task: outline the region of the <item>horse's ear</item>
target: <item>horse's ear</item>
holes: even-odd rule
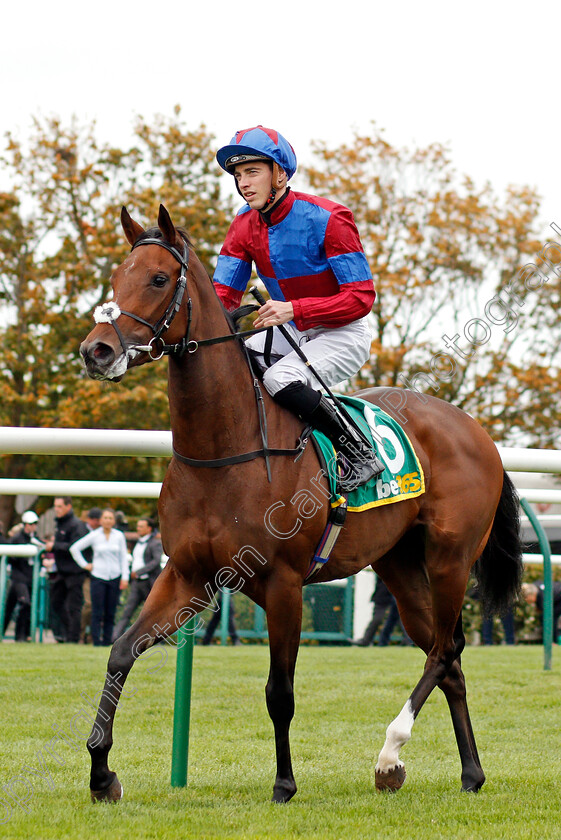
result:
[[[121,211],[121,224],[127,239],[129,243],[132,247],[144,231],[143,227],[132,219],[124,205]]]
[[[175,227],[167,210],[163,204],[160,204],[158,219],[158,226],[163,235],[164,239],[171,245],[175,245],[177,236]]]

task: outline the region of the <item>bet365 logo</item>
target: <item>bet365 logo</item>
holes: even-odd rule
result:
[[[378,498],[382,499],[403,494],[412,493],[421,489],[421,483],[419,474],[416,470],[415,472],[409,473],[402,475],[398,475],[393,479],[388,482],[384,482],[380,479],[377,480],[376,487]]]

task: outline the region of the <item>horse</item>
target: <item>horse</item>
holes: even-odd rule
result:
[[[121,799],[122,785],[108,764],[114,714],[128,674],[140,653],[171,635],[205,607],[221,586],[243,592],[266,611],[271,662],[265,692],[277,750],[272,802],[287,803],[296,793],[288,734],[294,713],[293,683],[301,632],[302,592],[311,558],[327,522],[329,503],[326,477],[313,446],[297,446],[304,424],[272,400],[266,392],[256,396],[256,381],[242,343],[185,231],[176,228],[166,208],[160,204],[157,226],[146,230],[122,207],[121,225],[132,250],[112,274],[113,298],[95,311],[96,324],[80,347],[87,374],[94,379],[120,381],[128,369],[168,356],[168,390],[173,449],[158,503],[164,551],[170,557],[132,627],[113,644],[95,723],[87,742],[91,758],[90,792],[93,801]],[[460,757],[462,790],[477,792],[485,781],[468,711],[461,655],[465,642],[460,614],[470,574],[474,570],[481,597],[489,609],[505,609],[518,594],[522,571],[517,496],[492,440],[472,417],[445,401],[425,396],[407,401],[400,413],[425,475],[425,492],[416,497],[349,515],[328,563],[322,566],[313,582],[346,578],[371,565],[395,596],[406,633],[427,654],[423,672],[397,717],[389,724],[375,770],[375,789],[395,792],[406,780],[400,749],[411,738],[413,723],[435,686],[441,688],[448,703]],[[395,404],[414,392],[381,387],[359,391],[360,398],[377,405]],[[265,418],[270,448],[261,441]],[[318,487],[313,505],[305,491]]]

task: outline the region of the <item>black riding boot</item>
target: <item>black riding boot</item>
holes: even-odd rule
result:
[[[375,453],[340,414],[332,403],[319,392],[300,382],[290,383],[273,397],[281,405],[287,408],[327,436],[333,444],[336,450],[344,456],[345,461],[343,473],[338,479],[341,491],[350,491],[372,479],[384,471],[385,465],[380,461]]]

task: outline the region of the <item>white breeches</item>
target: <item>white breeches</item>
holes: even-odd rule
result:
[[[284,325],[328,387],[335,386],[357,373],[370,356],[372,334],[366,318],[362,318],[344,326],[332,329],[318,328],[302,331],[288,323]],[[263,382],[268,392],[273,396],[290,383],[299,381],[320,391],[322,387],[310,370],[293,349],[276,327],[274,327],[271,354],[272,367],[266,368],[263,355],[258,356],[258,361],[264,372]],[[263,353],[266,337],[266,332],[251,336],[245,344],[259,354]]]

